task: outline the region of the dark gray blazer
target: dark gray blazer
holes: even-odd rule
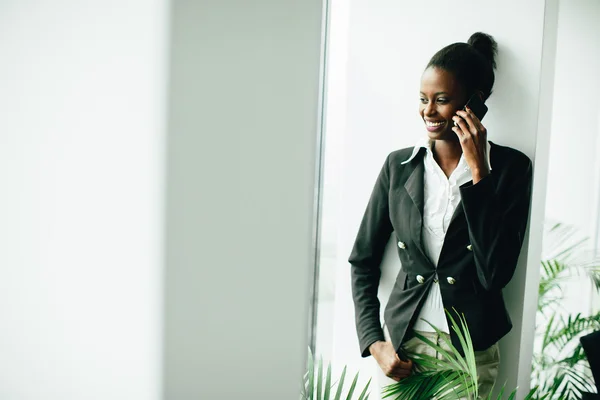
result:
[[[483,350],[495,343],[513,328],[503,299],[502,290],[513,276],[522,245],[529,215],[532,180],[532,163],[528,157],[518,150],[490,143],[490,160],[493,170],[488,176],[475,185],[470,181],[460,187],[461,201],[452,218],[445,237],[437,268],[444,307],[456,316],[454,309],[465,316],[475,350]],[[424,187],[424,149],[409,163],[402,165],[412,154],[413,147],[392,152],[388,155],[377,179],[363,218],[350,256],[352,288],[357,331],[362,357],[370,355],[369,346],[376,341],[384,339],[380,318],[380,304],[377,297],[380,275],[380,265],[386,245],[392,233],[398,244],[398,254],[402,267],[397,277],[384,313],[384,320],[389,331],[392,343],[397,349],[412,336],[412,329],[429,289],[434,282],[435,268],[424,251],[421,239]],[[462,347],[451,328],[452,343],[462,352]]]

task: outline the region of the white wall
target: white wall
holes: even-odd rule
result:
[[[525,3],[514,0],[501,3],[474,1],[413,3],[409,5],[388,0],[350,0],[347,79],[347,109],[339,178],[341,203],[339,211],[338,250],[334,320],[333,357],[336,363],[352,365],[368,374],[372,373],[372,359],[361,360],[355,332],[347,259],[376,176],[386,155],[393,150],[412,145],[424,132],[418,113],[418,91],[421,73],[430,57],[442,47],[456,41],[466,41],[472,33],[479,30],[492,34],[499,43],[498,71],[494,93],[488,102],[490,111],[485,121],[491,141],[521,149],[534,160],[537,139],[547,141],[548,131],[538,138],[538,110],[546,120],[550,117],[550,106],[539,109],[545,2],[540,0]],[[521,398],[529,383],[529,367],[519,352],[523,340],[532,336],[535,313],[535,296],[528,296],[523,303],[526,278],[536,280],[540,252],[527,256],[527,246],[539,246],[540,235],[526,241],[515,277],[505,293],[514,325],[513,331],[501,343],[503,363],[499,381],[508,380],[508,387],[521,386]],[[384,274],[391,277],[399,267],[394,248],[390,247],[383,264]],[[544,190],[533,199],[532,218],[538,226],[542,219]],[[380,290],[382,300],[387,299],[391,285]],[[542,85],[551,86],[551,81],[545,80]],[[532,267],[527,271],[526,259]]]
[[[2,188],[0,203],[0,395],[3,400],[110,400],[158,399],[161,382],[160,365],[160,273],[162,250],[161,195],[167,10],[166,1],[68,1],[3,0],[0,4],[0,110],[0,181]]]
[[[321,69],[322,1],[173,2],[171,11],[166,1],[4,1],[0,5],[1,87],[0,181],[4,190],[0,200],[0,332],[0,397],[4,400],[103,399],[295,398],[299,393],[306,354],[309,281],[313,266],[315,175]]]
[[[575,226],[581,235],[591,238],[589,245],[593,246],[598,239],[600,208],[600,108],[596,99],[600,86],[600,35],[597,30],[600,19],[600,2],[592,0],[560,0],[559,5],[553,111],[551,121],[552,127],[549,151],[548,181],[546,199],[546,218]],[[561,286],[565,298],[562,305],[565,313],[582,313],[586,315],[600,304],[591,283],[586,276],[573,276]]]
[[[172,42],[168,163],[165,331],[165,394],[167,399],[294,399],[299,395],[307,342],[308,283],[313,269],[313,215],[320,67],[322,2],[289,0],[238,1],[175,1],[172,10]]]
[[[597,153],[600,130],[598,115],[600,110],[596,96],[600,90],[600,34],[597,29],[600,19],[600,2],[593,0],[561,0],[559,4],[559,12],[556,63],[554,107],[552,117],[552,135],[550,145],[550,161],[548,170],[547,207],[547,215],[554,219],[577,226],[583,234],[592,236],[594,232],[596,209],[598,205],[598,182],[600,178],[599,158]]]

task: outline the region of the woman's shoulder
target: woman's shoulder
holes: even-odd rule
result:
[[[490,141],[490,161],[492,164],[497,163],[508,164],[531,165],[532,161],[526,154],[519,150],[511,147],[498,144],[494,142]]]
[[[420,148],[413,146],[392,151],[388,154],[387,159],[389,164],[396,166],[405,164],[409,160],[415,158],[418,153]]]

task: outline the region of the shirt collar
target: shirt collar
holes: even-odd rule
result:
[[[422,148],[426,148],[428,152],[431,152],[431,140],[427,137],[421,137],[415,145],[412,153],[410,157],[406,160],[401,163],[403,165],[408,163],[413,160]],[[491,146],[489,141],[487,141],[487,160],[490,172],[492,169],[490,158],[490,152]]]

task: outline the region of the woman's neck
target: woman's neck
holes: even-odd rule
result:
[[[441,168],[447,177],[449,177],[458,165],[462,154],[462,149],[460,144],[458,141],[440,140],[433,140],[431,146],[435,160]]]

